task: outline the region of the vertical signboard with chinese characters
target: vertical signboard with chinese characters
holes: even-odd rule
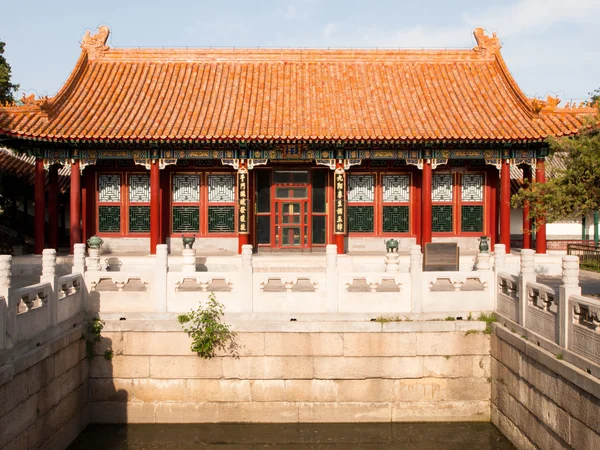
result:
[[[249,230],[248,225],[248,205],[249,207],[248,198],[248,172],[246,168],[243,167],[238,170],[237,190],[238,194],[238,230],[239,234],[248,234]]]
[[[346,234],[346,193],[345,172],[343,168],[336,168],[334,175],[334,189],[335,197],[334,220],[334,234]]]

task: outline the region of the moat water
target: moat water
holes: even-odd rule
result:
[[[93,425],[87,428],[68,449],[71,450],[124,450],[139,449],[182,450],[193,449],[246,450],[271,449],[294,450],[382,450],[403,449],[430,450],[493,450],[515,449],[508,440],[491,423],[401,423],[369,424],[358,423],[354,424],[201,424]]]

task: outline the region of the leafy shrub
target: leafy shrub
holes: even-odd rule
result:
[[[239,345],[236,341],[237,334],[230,329],[230,325],[223,322],[222,319],[224,315],[223,309],[223,305],[217,301],[213,293],[211,293],[205,305],[200,304],[197,309],[178,316],[178,321],[182,325],[183,331],[189,335],[192,339],[191,350],[203,358],[208,359],[214,357],[217,350],[228,352],[236,358],[239,358]]]

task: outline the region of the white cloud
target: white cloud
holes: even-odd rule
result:
[[[294,5],[289,5],[286,10],[283,14],[285,18],[291,19],[295,18],[298,16],[298,12],[296,6]]]

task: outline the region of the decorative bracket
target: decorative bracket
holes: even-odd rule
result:
[[[79,159],[79,166],[80,174],[82,174],[85,168],[86,167],[90,165],[95,165],[97,161],[96,159]],[[75,160],[71,160],[71,162],[75,162]]]
[[[159,170],[163,170],[166,166],[171,165],[176,165],[178,160],[176,158],[174,159],[160,159],[159,162]]]
[[[436,169],[438,165],[445,165],[448,163],[448,159],[432,159],[431,162],[432,170]]]
[[[329,167],[331,170],[335,170],[336,166],[336,164],[335,159],[316,159],[316,164]]]
[[[145,167],[147,171],[148,170],[151,170],[151,160],[149,159],[134,159],[135,166],[136,165],[141,165]]]
[[[248,159],[247,162],[247,166],[248,170],[252,170],[255,166],[264,165],[265,165],[268,163],[268,159],[264,158],[266,159]]]
[[[423,159],[407,159],[406,162],[409,165],[414,165],[418,167],[418,169],[422,170],[423,168]]]
[[[224,165],[228,165],[233,167],[235,169],[233,170],[238,170],[240,166],[240,160],[238,159],[221,159],[221,163]]]
[[[64,159],[44,159],[44,170],[48,171],[52,165],[56,164],[60,164],[59,165],[65,166],[69,165],[69,161]]]
[[[496,167],[500,172],[502,164],[502,159],[498,158],[485,158],[485,163],[488,165],[492,165]]]
[[[352,166],[358,165],[361,165],[362,161],[362,159],[345,159],[344,158],[343,163],[344,170],[350,170],[348,169]]]

